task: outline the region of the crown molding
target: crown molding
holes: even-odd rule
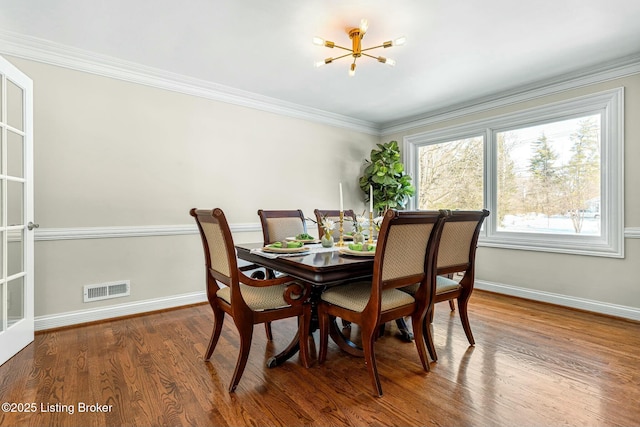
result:
[[[241,106],[286,116],[315,122],[379,136],[381,131],[377,124],[269,97],[219,84],[166,71],[64,45],[42,39],[0,29],[0,53],[25,59],[134,83]]]
[[[292,103],[219,84],[166,71],[60,44],[42,39],[0,29],[0,53],[21,58],[162,89],[296,118],[379,136],[385,136],[522,102],[585,86],[640,73],[640,53],[549,79],[535,82],[510,90],[432,111],[386,123],[375,123]]]
[[[382,124],[380,134],[384,136],[430,125],[522,102],[574,89],[640,73],[640,53],[581,70],[552,78],[535,82],[515,89],[484,97],[471,101],[451,106],[430,112]]]

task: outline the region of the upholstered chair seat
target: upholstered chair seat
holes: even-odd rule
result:
[[[290,306],[285,300],[283,296],[288,284],[277,285],[268,287],[251,287],[240,283],[240,288],[242,296],[248,307],[254,311],[264,311],[282,308]],[[231,304],[231,287],[223,287],[218,291],[216,295],[227,303]]]
[[[458,289],[460,286],[459,282],[456,281],[443,276],[436,276],[436,295],[440,293],[447,292]],[[420,284],[415,284],[402,288],[402,290],[412,295],[415,294]]]
[[[321,300],[336,306],[342,307],[348,310],[356,312],[362,312],[365,308],[369,301],[371,296],[371,282],[359,282],[344,286],[336,286],[325,291],[321,296]],[[382,292],[381,305],[381,310],[386,311],[414,303],[415,301],[414,297],[407,293],[397,289],[387,289]]]

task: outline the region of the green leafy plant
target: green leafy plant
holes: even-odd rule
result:
[[[359,178],[359,185],[362,191],[365,192],[367,202],[369,198],[370,185],[373,186],[374,210],[378,212],[382,212],[390,208],[397,209],[404,209],[409,197],[415,193],[415,189],[411,183],[411,177],[404,172],[404,166],[402,163],[399,148],[397,141],[391,141],[384,144],[377,144],[378,148],[371,151],[370,160],[365,160],[366,164],[363,176]]]

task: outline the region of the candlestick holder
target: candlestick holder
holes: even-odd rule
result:
[[[340,247],[345,245],[343,238],[343,233],[344,229],[343,228],[344,216],[344,212],[342,209],[339,214],[339,240],[337,244],[335,245]]]
[[[374,240],[373,239],[373,232],[374,228],[373,223],[373,213],[374,212],[370,211],[369,220],[369,235],[368,244],[373,244]]]

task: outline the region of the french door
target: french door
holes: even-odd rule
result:
[[[0,311],[0,365],[5,362],[27,345],[34,340],[34,279],[33,258],[34,228],[38,226],[32,223],[33,215],[33,88],[32,81],[4,58],[0,57]]]

